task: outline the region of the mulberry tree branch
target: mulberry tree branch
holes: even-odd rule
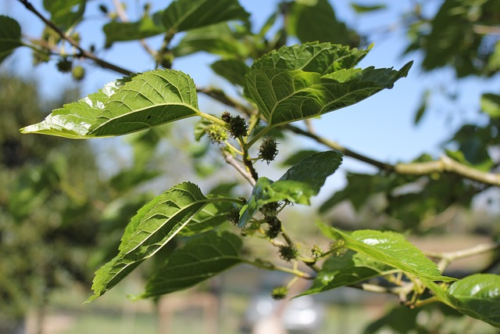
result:
[[[102,68],[108,69],[124,75],[130,75],[134,73],[117,65],[108,62],[98,57],[94,54],[82,48],[78,43],[56,26],[53,22],[46,18],[27,0],[17,0],[21,3],[30,11],[36,15],[39,18],[48,26],[52,29],[64,40],[65,40],[78,50],[80,56],[89,59],[93,61]]]

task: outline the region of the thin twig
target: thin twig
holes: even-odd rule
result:
[[[492,243],[488,244],[482,244],[466,249],[457,251],[449,252],[425,252],[426,255],[433,258],[440,259],[438,266],[441,271],[442,271],[452,262],[456,260],[473,256],[489,252],[500,249],[500,243]]]
[[[485,184],[496,186],[500,186],[500,174],[483,172],[460,163],[446,156],[442,156],[439,160],[435,161],[419,163],[402,163],[394,165],[374,159],[344,147],[333,141],[306,130],[304,130],[293,125],[288,124],[283,127],[293,132],[312,139],[330,148],[342,152],[344,155],[369,164],[383,171],[406,175],[428,175],[434,173],[441,173],[446,172],[453,173],[465,178]],[[229,97],[223,91],[209,88],[197,88],[197,91],[205,94],[248,115],[254,114],[249,108]]]
[[[496,173],[486,173],[460,163],[446,156],[442,156],[439,160],[435,161],[419,163],[402,163],[393,165],[370,158],[346,148],[335,142],[301,129],[292,125],[286,125],[285,128],[295,133],[305,136],[325,145],[330,148],[340,151],[345,155],[369,164],[387,172],[392,172],[404,175],[428,175],[434,173],[442,173],[444,172],[453,173],[462,177],[488,185],[500,186],[500,174]]]
[[[500,35],[500,27],[494,26],[492,26],[480,25],[477,24],[473,26],[473,29],[474,33],[488,35]]]
[[[221,149],[224,158],[226,162],[235,168],[252,186],[252,187],[255,186],[256,182],[250,173],[247,172],[229,153],[222,150]]]
[[[248,116],[250,116],[253,114],[250,108],[247,107],[225,94],[222,90],[214,88],[209,88],[197,87],[197,92],[202,93],[218,101],[239,111]]]
[[[380,169],[390,172],[394,171],[394,166],[390,164],[386,163],[370,158],[346,148],[335,142],[315,134],[309,132],[292,125],[285,125],[284,128],[298,134],[305,136],[314,140],[330,148],[337,150],[341,152],[345,155],[351,157],[369,164],[374,166]]]
[[[125,75],[129,75],[133,74],[133,72],[99,58],[94,54],[80,47],[78,43],[69,36],[67,35],[61,30],[51,21],[46,18],[27,0],[17,0],[20,2],[30,11],[40,18],[43,22],[57,33],[61,38],[69,43],[79,51],[79,56],[93,60],[96,64],[103,68],[109,69],[121,74]]]
[[[116,13],[122,22],[129,22],[129,20],[128,16],[121,3],[120,0],[113,0],[114,8],[115,6]],[[156,52],[149,47],[149,46],[144,39],[140,39],[140,42],[143,47],[147,53],[154,57],[156,56]]]
[[[442,156],[439,160],[435,161],[420,163],[396,164],[394,170],[397,174],[418,175],[426,175],[437,172],[441,173],[444,172],[448,172],[456,174],[468,179],[490,185],[500,186],[500,174],[482,172],[478,170],[460,163],[446,156]]]

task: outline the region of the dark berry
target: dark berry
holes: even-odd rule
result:
[[[263,205],[259,210],[261,213],[267,217],[274,217],[277,215],[280,204],[279,202],[271,202],[273,203],[268,203]]]
[[[246,122],[243,118],[239,116],[234,116],[236,117],[231,117],[230,124],[229,122],[230,128],[230,132],[233,138],[236,138],[243,137],[247,136],[248,126]]]
[[[227,112],[222,113],[221,118],[224,122],[229,124],[231,121],[232,117],[229,112],[225,111]]]
[[[282,259],[289,262],[294,259],[296,259],[298,255],[298,251],[295,247],[286,245],[287,246],[280,246],[279,249],[279,254]]]
[[[72,61],[71,61],[66,58],[61,58],[56,65],[59,71],[65,73],[70,72],[72,69]]]
[[[237,225],[239,221],[240,216],[239,214],[240,210],[236,207],[232,207],[227,214],[227,218],[232,224]]]
[[[274,138],[270,137],[265,137],[259,149],[259,154],[260,158],[268,163],[268,164],[275,159],[278,153],[277,144],[276,140]]]

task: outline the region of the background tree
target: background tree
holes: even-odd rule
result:
[[[0,192],[0,250],[3,256],[0,261],[1,329],[7,333],[10,326],[21,326],[27,311],[34,307],[38,308],[39,331],[42,322],[45,305],[51,291],[73,282],[88,283],[91,277],[88,270],[89,250],[96,245],[99,211],[94,207],[100,205],[98,174],[93,153],[86,142],[70,142],[51,137],[33,138],[18,135],[15,128],[44,116],[51,107],[77,95],[77,91],[68,91],[57,101],[44,101],[38,94],[37,83],[4,73],[0,78],[0,99],[2,103],[2,120],[0,134],[0,177],[2,185]]]

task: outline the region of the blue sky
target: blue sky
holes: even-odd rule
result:
[[[352,149],[377,159],[390,162],[407,161],[426,151],[438,156],[440,151],[439,145],[464,121],[482,122],[478,112],[479,96],[493,84],[498,86],[498,78],[487,83],[476,79],[463,79],[459,87],[453,83],[454,73],[446,69],[427,74],[419,69],[420,54],[400,57],[406,44],[403,31],[397,29],[389,34],[373,34],[374,47],[359,66],[392,67],[399,68],[409,60],[414,60],[415,64],[407,77],[397,82],[393,89],[384,91],[356,105],[330,113],[313,123],[319,133]],[[350,1],[333,1],[339,19],[361,32],[381,31],[385,27],[396,25],[402,14],[410,8],[412,1],[386,0],[389,10],[371,14],[356,15],[349,5]],[[26,75],[34,75],[39,78],[43,92],[52,97],[65,86],[74,84],[69,75],[57,72],[53,63],[32,67],[30,52],[27,48],[21,48],[1,66]],[[103,51],[98,55],[133,71],[146,71],[154,65],[137,42],[115,43],[112,49]],[[189,73],[199,86],[214,85],[227,87],[225,81],[211,72],[209,64],[217,58],[204,54],[198,54],[175,60],[174,68]],[[413,118],[424,90],[430,87],[441,87],[457,90],[459,97],[457,104],[451,106],[435,96],[433,101],[435,108],[426,114],[422,121],[416,128],[413,124]],[[104,44],[103,35],[99,30],[106,21],[97,9],[98,3],[105,3],[109,8],[113,8],[111,0],[89,2],[87,14],[88,20],[80,28],[84,47],[88,47],[92,41],[98,46]],[[0,14],[11,16],[21,22],[24,34],[37,37],[43,24],[17,1],[4,1],[0,6]],[[83,94],[91,93],[119,77],[116,73],[100,69],[90,65],[87,69],[87,77],[81,85]],[[241,4],[252,14],[251,19],[255,27],[260,27],[279,1],[259,0],[240,0]],[[375,169],[347,158],[342,169],[361,171],[373,171]],[[139,17],[141,10],[138,1],[127,1],[130,20]],[[170,1],[151,1],[154,10],[165,8]],[[210,108],[214,105],[205,98],[200,98],[200,108]],[[153,47],[161,44],[161,36],[147,40]],[[302,141],[297,146],[321,148],[312,142]],[[33,0],[33,4],[39,9],[43,8],[41,0]],[[361,0],[357,3],[375,3]]]

